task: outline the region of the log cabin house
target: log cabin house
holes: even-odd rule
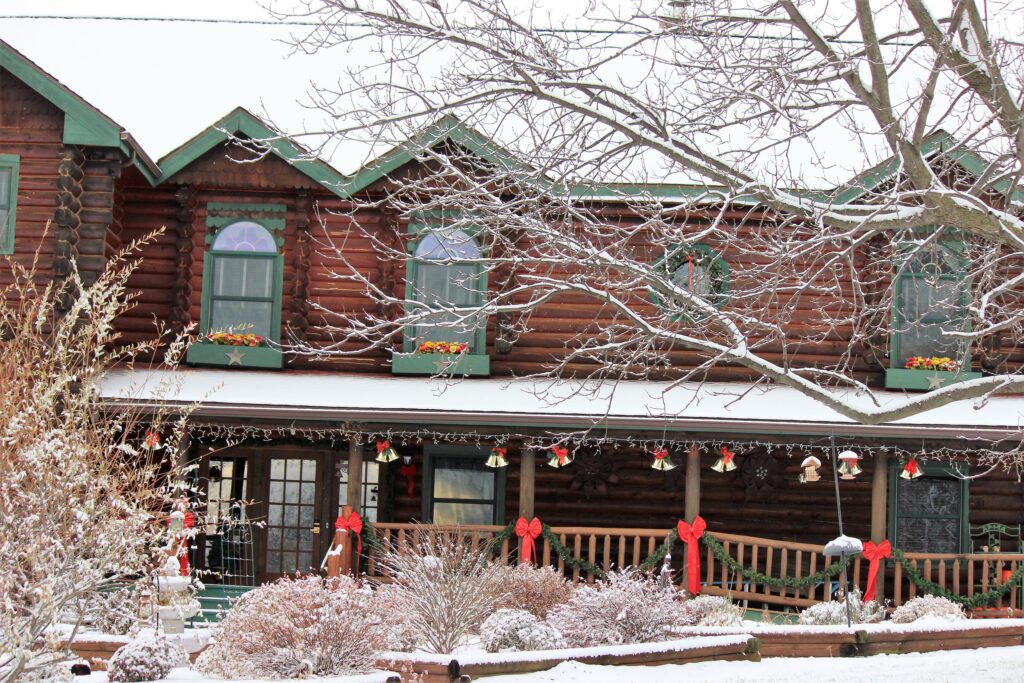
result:
[[[982,411],[950,406],[892,424],[857,425],[785,388],[753,392],[738,403],[732,394],[748,391],[750,378],[725,366],[712,371],[709,385],[679,388],[680,405],[668,411],[653,398],[668,381],[624,382],[609,396],[572,395],[553,403],[507,378],[536,368],[561,346],[559,336],[594,319],[585,305],[553,302],[535,314],[536,327],[511,345],[499,343],[494,319],[472,335],[461,382],[428,379],[435,367],[412,354],[378,352],[324,362],[273,345],[241,350],[198,342],[190,350],[178,401],[204,400],[196,414],[191,453],[198,463],[196,486],[211,521],[196,541],[192,559],[209,584],[248,585],[321,566],[342,506],[353,506],[383,537],[402,537],[413,519],[460,526],[481,540],[521,517],[542,519],[575,557],[604,568],[640,563],[681,519],[705,518],[709,531],[740,564],[774,576],[807,576],[826,566],[821,545],[838,534],[830,438],[860,454],[863,474],[839,482],[846,534],[903,549],[925,577],[966,595],[990,590],[1020,565],[1020,526],[1024,520],[1024,484],[1000,470],[970,481],[972,448],[1016,434],[1024,399],[997,396]],[[389,178],[421,167],[416,150],[449,143],[487,158],[497,146],[457,121],[444,120],[354,175],[348,177],[283,141],[261,160],[243,164],[232,161],[231,137],[272,138],[267,125],[242,108],[233,111],[160,160],[152,160],[123,128],[9,46],[0,41],[0,252],[20,263],[42,254],[41,277],[66,278],[73,258],[88,284],[119,246],[164,226],[129,285],[139,293],[138,306],[120,321],[120,333],[129,341],[152,334],[154,317],[180,330],[197,324],[201,334],[242,323],[276,343],[293,334],[312,343],[323,337],[323,318],[309,302],[352,310],[371,305],[362,292],[329,281],[319,230],[343,242],[352,259],[387,287],[402,287],[405,273],[375,253],[344,216],[354,198],[382,192]],[[772,605],[804,605],[823,598],[831,588],[826,581],[799,589],[756,584],[707,552],[702,576],[704,589]],[[570,442],[573,461],[565,467],[547,467],[545,443],[597,428],[602,438]],[[899,387],[899,365],[865,357],[859,367],[870,385]],[[892,562],[878,593],[897,602],[920,589]],[[924,476],[910,480],[900,477],[911,456],[955,451],[968,455],[957,466],[935,458],[921,463]],[[824,463],[819,482],[800,483],[802,460],[815,453]],[[587,569],[572,568],[546,540],[539,554],[583,580]],[[381,210],[357,216],[362,226],[395,225],[397,215]],[[141,376],[113,375],[104,391],[115,399]],[[652,468],[654,445],[666,448],[677,467],[667,471]],[[389,439],[400,458],[378,463],[376,444]],[[495,445],[507,447],[507,467],[485,466]],[[711,468],[724,446],[736,457],[729,472]],[[992,604],[1021,608],[1016,586]],[[619,218],[628,210],[608,194],[605,210]],[[734,254],[713,248],[714,258],[738,269]],[[1009,343],[997,362],[1021,361]],[[674,361],[684,371],[695,361],[682,352]],[[988,357],[974,361],[976,371],[993,371]],[[826,362],[835,345],[813,350]],[[855,581],[865,576],[859,558],[853,567]],[[262,520],[264,525],[236,525],[238,520]]]

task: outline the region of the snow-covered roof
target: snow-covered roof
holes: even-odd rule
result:
[[[638,429],[704,432],[867,435],[884,437],[975,438],[998,439],[1018,431],[1024,422],[1024,397],[997,396],[980,405],[964,400],[883,425],[868,426],[857,424],[807,396],[787,387],[764,387],[741,383],[681,383],[642,381],[595,384],[566,381],[555,383],[491,378],[448,381],[427,378],[329,372],[271,372],[212,369],[178,370],[172,383],[163,370],[117,371],[104,379],[100,391],[105,400],[162,401],[173,403],[203,403],[194,415],[204,417],[356,421],[370,423],[395,423],[537,427],[577,429],[598,426],[618,430]],[[877,392],[874,396],[884,404],[907,398],[900,392]],[[869,404],[869,397],[848,392],[847,400]]]

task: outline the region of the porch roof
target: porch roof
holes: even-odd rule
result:
[[[1019,431],[1024,420],[1024,396],[995,396],[979,407],[973,401],[962,401],[883,425],[861,425],[788,387],[757,387],[742,383],[681,383],[629,381],[599,385],[575,381],[553,383],[491,378],[448,381],[427,378],[329,372],[270,372],[217,369],[182,369],[171,376],[164,370],[115,371],[104,379],[99,390],[107,402],[162,402],[179,405],[201,403],[194,415],[205,419],[240,418],[278,422],[287,420],[568,429],[597,427],[618,430],[806,435],[838,435],[906,438],[999,440]],[[907,398],[900,392],[876,392],[876,397],[883,403]],[[867,396],[852,396],[852,400],[868,402]]]

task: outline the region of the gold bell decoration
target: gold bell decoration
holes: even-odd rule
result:
[[[399,456],[396,450],[391,446],[390,441],[385,440],[383,441],[377,441],[376,446],[377,452],[376,461],[383,463],[388,463],[397,460]]]
[[[736,469],[736,466],[734,462],[735,453],[729,450],[726,446],[721,446],[721,455],[711,467],[712,470],[721,473],[732,471]]]
[[[508,466],[507,455],[507,447],[497,447],[492,448],[489,456],[485,463],[486,467],[499,468]]]
[[[573,458],[566,447],[563,447],[555,445],[557,446],[552,446],[547,455],[548,458],[547,465],[556,468],[563,467],[573,461]]]
[[[917,478],[923,476],[922,470],[916,458],[911,456],[908,461],[903,465],[900,477],[907,480],[912,480]]]
[[[861,473],[862,469],[858,466],[859,457],[855,452],[848,450],[840,453],[838,456],[840,463],[839,470],[840,478],[846,480],[851,480]]]
[[[821,467],[821,462],[819,458],[812,455],[804,459],[800,467],[804,470],[800,475],[799,480],[801,483],[816,482],[820,480],[819,468]]]
[[[659,449],[654,452],[654,459],[651,466],[653,469],[661,471],[668,471],[674,469],[676,466],[671,459],[667,449]]]

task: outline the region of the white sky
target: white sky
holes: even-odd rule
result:
[[[123,21],[111,20],[10,19],[5,16],[27,14],[46,15],[210,18],[265,21],[271,17],[255,0],[0,0],[0,37],[126,128],[153,159],[158,159],[240,105],[269,118],[287,133],[300,133],[304,128],[323,129],[318,113],[305,110],[300,104],[315,83],[333,83],[358,56],[334,49],[315,55],[291,55],[281,40],[302,27],[282,26]],[[869,165],[846,140],[834,138],[829,141],[833,157],[844,160],[843,167],[811,173],[837,183]],[[328,161],[344,172],[351,172],[367,161],[368,150],[361,145],[350,144],[339,147]],[[566,16],[567,26],[587,0],[560,0],[551,4]],[[992,0],[1003,7],[1006,0]],[[942,6],[949,0],[934,0]]]

